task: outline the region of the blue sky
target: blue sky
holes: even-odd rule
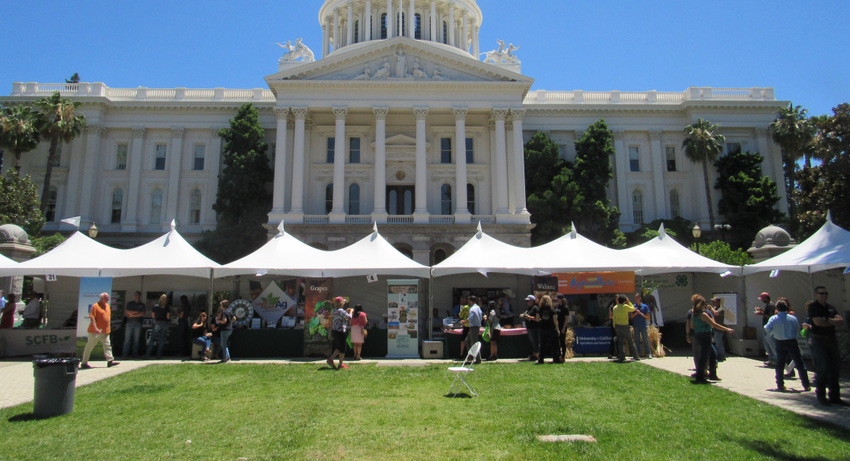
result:
[[[532,89],[561,90],[682,91],[691,86],[734,87],[774,87],[776,97],[807,108],[811,114],[831,114],[831,108],[850,99],[850,42],[846,28],[850,21],[850,2],[845,0],[773,1],[691,1],[529,0],[521,2],[502,0],[478,0],[485,17],[480,34],[481,52],[496,48],[498,38],[518,45],[523,74],[536,79]],[[300,38],[320,56],[321,34],[317,16],[322,0],[194,0],[164,1],[81,0],[76,2],[0,0],[0,95],[9,95],[13,81],[61,82],[77,71],[84,82],[102,82],[111,87],[266,88],[263,77],[275,73],[282,50],[274,43]]]

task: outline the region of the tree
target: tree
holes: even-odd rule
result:
[[[789,103],[788,107],[780,109],[778,116],[770,126],[773,140],[781,146],[783,167],[785,179],[784,183],[790,216],[796,216],[792,195],[796,183],[795,178],[795,172],[797,168],[797,160],[805,156],[805,168],[811,168],[811,157],[809,153],[809,147],[815,136],[816,128],[807,118],[807,110]]]
[[[259,122],[258,110],[250,103],[242,106],[230,123],[230,127],[220,130],[219,135],[224,141],[224,168],[219,177],[217,198],[213,208],[217,214],[217,226],[214,232],[205,232],[197,247],[210,258],[223,263],[230,262],[251,252],[267,241],[267,232],[263,225],[268,219],[267,215],[272,203],[268,186],[274,176],[266,153],[268,146],[263,140],[265,133]]]
[[[48,197],[53,167],[56,160],[57,149],[60,142],[70,142],[80,134],[86,123],[85,116],[75,113],[81,103],[61,98],[60,92],[54,92],[51,96],[35,101],[41,112],[41,121],[40,130],[42,135],[50,141],[41,198],[41,211],[45,214],[48,204]]]
[[[0,112],[0,149],[7,149],[13,153],[15,158],[15,163],[14,167],[16,171],[20,172],[20,160],[23,153],[28,152],[36,148],[40,140],[39,125],[39,114],[30,107],[23,105],[13,105],[15,106],[5,107]]]
[[[711,242],[705,243],[699,245],[699,253],[703,256],[725,264],[740,266],[753,263],[752,257],[744,250],[740,248],[733,250],[729,244],[722,241],[716,240]],[[695,251],[695,244],[689,248]]]
[[[20,226],[30,235],[35,235],[39,232],[45,221],[41,209],[39,208],[38,189],[29,176],[21,177],[16,169],[10,168],[0,179],[0,224],[10,223]]]
[[[531,221],[536,225],[531,233],[532,245],[538,245],[551,241],[566,233],[569,225],[569,216],[566,212],[567,206],[567,197],[575,195],[574,191],[571,191],[572,177],[569,163],[559,158],[559,147],[544,132],[537,132],[525,146],[525,166],[527,206],[531,214]]]
[[[714,228],[715,221],[710,189],[709,180],[708,165],[714,162],[722,151],[725,141],[725,137],[717,133],[718,125],[700,118],[694,123],[688,126],[684,130],[686,135],[682,146],[685,152],[686,157],[693,163],[702,163],[704,180],[705,192],[708,208],[710,227]]]
[[[714,164],[718,172],[715,188],[721,192],[721,198],[718,203],[718,211],[726,218],[726,222],[732,227],[731,242],[733,248],[748,248],[757,232],[765,226],[777,223],[783,214],[775,208],[779,200],[776,183],[768,177],[762,175],[761,165],[764,158],[757,153],[738,153],[729,154],[718,159]]]
[[[583,235],[596,242],[605,245],[615,244],[619,246],[625,243],[625,236],[618,230],[619,211],[617,207],[613,206],[607,196],[608,187],[613,175],[611,160],[615,153],[613,142],[613,133],[608,128],[604,120],[600,119],[589,126],[582,136],[575,144],[577,153],[574,169],[575,180],[582,199],[574,208],[571,218]]]

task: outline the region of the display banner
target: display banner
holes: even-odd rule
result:
[[[410,280],[388,280],[387,314],[388,324],[387,342],[388,358],[410,358],[419,357],[418,340],[419,329],[418,302],[418,279]]]
[[[275,323],[283,316],[285,312],[295,305],[290,297],[272,280],[257,298],[252,301],[253,311],[269,323]]]
[[[76,348],[76,335],[73,329],[10,329],[0,330],[0,357],[6,357],[31,356],[35,354],[47,354],[74,353]]]
[[[91,306],[99,301],[101,293],[112,293],[112,277],[81,277],[78,301],[77,314],[77,336],[83,338],[87,338],[87,330],[90,324],[89,315]],[[110,298],[110,307],[112,301]]]
[[[655,289],[650,293],[643,296],[643,303],[647,305],[650,309],[651,318],[650,319],[649,325],[654,326],[664,326],[663,314],[662,311],[660,297],[658,289]]]
[[[622,293],[627,294],[635,292],[635,276],[634,272],[577,272],[575,273],[555,273],[551,275],[558,277],[558,292],[564,294],[589,294],[612,293]]]
[[[304,316],[305,322],[304,335],[304,357],[329,356],[331,347],[330,332],[332,325],[333,302],[331,297],[333,288],[333,279],[329,278],[306,279],[306,288],[304,293],[305,301],[305,309]]]
[[[574,335],[573,352],[579,354],[605,354],[609,352],[612,339],[611,327],[598,327],[596,328],[573,328]]]

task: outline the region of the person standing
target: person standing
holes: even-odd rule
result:
[[[636,312],[632,320],[635,343],[640,346],[641,352],[639,356],[651,359],[653,356],[648,335],[648,322],[651,318],[651,313],[649,307],[643,303],[641,294],[639,292],[635,294],[635,300],[634,305]]]
[[[762,325],[764,327],[771,316],[775,315],[775,306],[772,302],[768,292],[762,292],[759,296],[758,300],[764,303],[764,307],[755,307],[754,310],[755,314],[762,316]],[[765,362],[765,365],[772,368],[775,365],[776,359],[775,349],[772,338],[767,335],[763,336],[763,345],[768,356],[768,361]]]
[[[170,307],[168,304],[168,296],[165,294],[161,294],[158,304],[153,307],[152,312],[154,320],[154,328],[146,350],[145,359],[150,359],[153,348],[155,342],[158,343],[157,354],[157,360],[162,357],[166,340],[168,336],[171,316]]]
[[[125,309],[125,313],[126,323],[122,357],[126,359],[130,357],[131,345],[132,347],[132,357],[139,357],[139,341],[142,329],[143,318],[145,313],[145,305],[141,301],[141,291],[135,291],[133,299],[126,304]]]
[[[498,310],[496,301],[488,301],[488,313],[486,320],[490,328],[490,353],[487,361],[496,361],[498,358],[498,342],[499,342],[502,329],[501,320]]]
[[[229,309],[230,301],[228,300],[221,300],[218,313],[216,317],[215,322],[220,333],[221,363],[225,363],[231,361],[231,356],[229,350],[229,339],[233,331],[233,325],[235,317]]]
[[[23,312],[23,323],[21,328],[34,329],[39,327],[40,319],[40,300],[37,294],[31,290],[28,301]]]
[[[99,301],[91,306],[89,314],[90,324],[87,330],[88,340],[84,349],[82,360],[80,367],[82,369],[90,369],[93,367],[89,363],[91,353],[97,343],[102,342],[104,356],[107,361],[107,367],[118,366],[120,362],[115,361],[113,356],[110,338],[111,328],[111,309],[109,303],[109,294],[104,292],[100,294]]]
[[[769,319],[764,328],[766,334],[772,337],[776,346],[777,358],[775,366],[775,377],[778,391],[786,390],[784,383],[784,371],[786,359],[790,356],[799,374],[801,382],[805,391],[810,391],[810,384],[807,372],[804,365],[797,340],[800,329],[799,323],[795,316],[789,314],[790,306],[786,298],[779,298],[775,305],[777,313]]]
[[[699,356],[696,365],[695,384],[707,384],[709,380],[719,381],[716,372],[716,360],[710,361],[712,350],[712,329],[716,329],[730,333],[734,331],[732,329],[722,326],[716,323],[710,314],[705,299],[700,295],[694,295],[692,320],[694,331],[694,339],[697,343]],[[709,375],[706,379],[706,369],[708,368]]]
[[[178,311],[177,325],[180,351],[182,356],[191,356],[191,341],[189,319],[192,309],[187,295],[181,295],[180,300],[181,305]]]
[[[499,299],[499,305],[498,309],[499,313],[499,322],[502,327],[506,327],[514,325],[514,313],[513,313],[510,301],[513,297],[513,291],[509,289],[505,289]]]
[[[366,327],[368,323],[367,315],[363,310],[362,304],[355,304],[350,323],[351,327],[351,341],[353,348],[353,360],[358,361],[362,359],[361,355],[366,336]]]
[[[628,344],[634,361],[640,361],[637,348],[629,325],[629,318],[633,318],[637,315],[637,311],[634,306],[630,303],[625,295],[618,294],[616,298],[617,303],[612,309],[612,321],[616,332],[617,342],[617,357],[616,362],[625,362],[625,345]]]
[[[345,308],[346,300],[341,296],[337,296],[334,301],[336,307],[332,315],[332,335],[333,351],[326,361],[331,368],[338,369],[348,369],[349,367],[344,364],[344,360],[347,346],[346,341],[347,333],[352,316],[351,310]],[[339,357],[339,366],[334,366],[334,360]]]
[[[460,300],[460,304],[458,316],[462,329],[461,328],[460,349],[460,358],[462,361],[465,357],[466,345],[466,341],[469,334],[469,325],[468,320],[470,304],[469,297],[467,296],[462,296]]]
[[[528,337],[531,343],[532,354],[529,359],[533,361],[537,361],[539,354],[539,344],[540,344],[538,307],[536,298],[533,294],[529,294],[526,298],[527,310],[519,316],[525,321],[525,325]]]
[[[555,308],[558,324],[559,333],[558,337],[559,353],[560,351],[559,361],[564,364],[567,346],[566,343],[566,332],[570,315],[569,307],[565,295],[561,294],[557,294],[556,297],[557,302]]]
[[[540,300],[540,304],[538,310],[540,344],[538,353],[537,364],[543,364],[545,356],[548,352],[552,357],[552,363],[558,363],[560,360],[560,349],[558,346],[558,319],[550,295],[543,295]]]
[[[822,285],[815,288],[816,299],[807,305],[807,311],[812,322],[809,332],[816,370],[815,381],[816,397],[821,404],[849,405],[840,398],[840,388],[839,381],[841,366],[840,350],[835,331],[836,327],[844,325],[844,320],[838,313],[836,308],[827,302],[828,292]]]
[[[0,308],[0,312],[2,312],[2,316],[0,319],[0,329],[8,329],[14,327],[14,321],[16,305],[16,296],[13,292],[6,297],[3,297],[3,301],[5,301],[2,308]]]
[[[474,343],[480,341],[481,328],[483,320],[483,314],[481,308],[477,303],[478,299],[475,295],[468,296],[468,301],[470,305],[468,317],[469,333],[466,339],[466,344],[467,350],[470,350]],[[475,364],[481,363],[481,356],[479,352],[474,361]]]
[[[725,332],[718,330],[713,330],[714,342],[718,362],[724,362],[726,359],[726,355],[724,342]],[[726,311],[724,306],[722,304],[722,300],[716,296],[711,298],[710,303],[714,313],[714,318],[715,322],[725,327],[725,315]]]

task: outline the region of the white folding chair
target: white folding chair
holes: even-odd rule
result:
[[[481,342],[476,342],[469,350],[467,356],[460,366],[449,367],[448,370],[456,375],[446,395],[452,394],[452,396],[456,396],[461,389],[460,383],[466,386],[473,396],[478,396],[478,394],[474,388],[466,381],[465,376],[469,373],[473,371],[472,365],[479,353],[481,346]],[[454,388],[457,384],[457,389]]]

